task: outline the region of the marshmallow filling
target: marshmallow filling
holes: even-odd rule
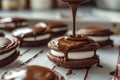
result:
[[[88,51],[84,52],[68,52],[68,59],[84,59],[93,57],[95,53],[93,52],[95,51]],[[62,52],[51,49],[51,54],[58,57],[64,57],[64,53]]]

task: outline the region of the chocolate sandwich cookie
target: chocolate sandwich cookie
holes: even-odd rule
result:
[[[9,36],[3,36],[5,37],[0,37],[0,67],[6,66],[7,65],[11,63],[18,58],[19,54],[19,43],[17,39],[11,36],[7,37]]]
[[[87,36],[97,42],[101,47],[109,45],[113,46],[113,42],[114,41],[110,40],[110,36],[114,34],[110,29],[103,28],[99,27],[90,26],[83,28],[81,28],[78,32],[78,34],[83,34]]]
[[[52,70],[45,67],[39,66],[28,66],[24,68],[18,68],[10,70],[4,73],[3,72],[2,79],[3,80],[64,80],[64,78],[57,72]]]
[[[45,26],[43,26],[36,25],[31,27],[19,28],[17,29],[12,32],[13,35],[18,38],[21,43],[22,46],[40,46],[44,44],[46,44],[50,41],[51,37],[51,35],[48,31],[47,33],[47,30]]]
[[[14,17],[16,18],[5,17],[7,18],[1,18],[0,21],[0,29],[5,29],[3,30],[11,31],[15,29],[20,27],[24,27],[28,25],[28,20],[27,20],[23,18]]]
[[[43,22],[40,22],[36,25],[42,25],[46,26],[48,31],[51,32],[52,35],[54,36],[58,36],[62,35],[66,33],[68,29],[67,25],[61,22],[57,21],[47,21]]]
[[[53,62],[58,65],[61,66],[68,68],[78,69],[81,68],[88,68],[95,64],[99,64],[99,58],[96,54],[96,51],[99,46],[97,43],[90,39],[86,37],[81,35],[72,36],[68,35],[70,36],[65,36],[57,38],[53,40],[48,43],[48,47],[51,49],[50,53],[47,54],[48,58]]]

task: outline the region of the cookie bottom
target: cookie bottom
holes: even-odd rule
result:
[[[19,51],[15,51],[13,54],[6,58],[0,61],[0,67],[4,67],[4,66],[8,65],[17,59],[20,53]]]
[[[100,61],[98,56],[96,54],[94,57],[85,59],[74,59],[76,60],[70,59],[65,61],[63,57],[57,57],[53,55],[50,53],[47,55],[50,60],[51,61],[56,64],[56,65],[61,66],[66,68],[75,69],[88,68],[96,64],[99,64]]]

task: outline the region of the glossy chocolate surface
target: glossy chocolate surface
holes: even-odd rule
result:
[[[99,27],[91,26],[87,26],[89,27],[80,28],[82,29],[78,30],[78,34],[83,34],[89,36],[108,36],[113,34],[113,33],[110,29]]]
[[[64,78],[59,74],[54,71],[44,67],[40,66],[27,66],[27,67],[22,69],[21,67],[21,69],[17,68],[19,69],[14,69],[7,72],[2,75],[3,80],[4,79],[9,78],[9,80],[12,80],[10,79],[14,80],[18,79],[25,80],[64,80]],[[22,71],[22,75],[21,73]],[[12,74],[9,74],[10,73]],[[13,76],[14,75],[16,76]]]
[[[46,29],[46,28],[41,27],[37,26],[33,27],[19,28],[17,29],[12,32],[14,36],[16,36],[22,38],[32,36],[36,37],[34,36],[36,36],[44,33]]]

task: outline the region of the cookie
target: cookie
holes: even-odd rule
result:
[[[3,67],[11,63],[18,58],[19,54],[19,41],[15,38],[11,36],[7,37],[9,36],[3,36],[5,37],[0,37],[0,67]]]
[[[110,38],[110,36],[114,34],[110,29],[103,28],[99,27],[91,26],[87,26],[89,27],[80,28],[82,29],[78,30],[78,34],[82,34],[87,36],[97,42],[101,47],[109,45],[113,46],[113,42]]]
[[[28,25],[28,20],[23,18],[13,17],[15,18],[8,17],[4,17],[6,18],[1,18],[0,21],[0,29],[7,30],[7,31],[11,31],[15,29],[20,27],[24,27]]]
[[[46,44],[50,41],[51,37],[51,34],[48,32],[47,31],[46,27],[37,25],[33,26],[23,28],[19,28],[15,30],[12,32],[13,36],[17,37],[19,40],[22,46],[40,46]]]
[[[28,66],[24,68],[18,68],[10,70],[4,73],[3,72],[2,79],[5,80],[63,80],[65,79],[61,76],[62,75],[57,72],[52,70],[45,67],[39,66]]]
[[[67,25],[61,22],[57,21],[43,21],[45,22],[40,22],[36,25],[42,25],[46,26],[48,31],[51,32],[52,35],[54,36],[58,36],[62,35],[66,33],[68,29]]]
[[[85,36],[80,35],[76,35],[75,37],[68,35],[70,36],[65,36],[54,39],[48,43],[48,47],[51,49],[50,53],[47,54],[47,55],[50,60],[51,61],[60,66],[68,68],[78,69],[82,68],[86,68],[90,67],[95,64],[99,64],[100,61],[98,56],[96,55],[96,51],[99,46],[98,44],[91,39],[90,39]]]

